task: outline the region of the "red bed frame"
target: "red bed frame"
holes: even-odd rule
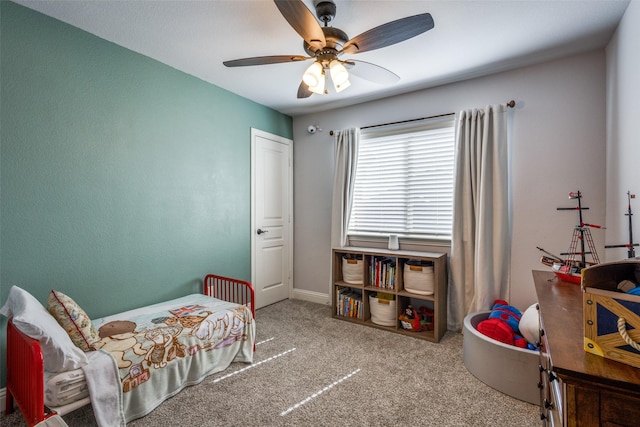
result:
[[[6,342],[7,352],[7,371],[5,413],[10,414],[14,409],[14,400],[29,426],[32,426],[56,414],[44,406],[44,361],[40,345],[38,341],[27,336],[18,330],[10,319],[7,324]],[[255,319],[254,287],[248,282],[221,276],[210,274],[205,276],[203,283],[203,293],[218,299],[249,306]]]

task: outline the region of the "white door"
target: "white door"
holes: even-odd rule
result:
[[[291,225],[292,199],[292,169],[291,162],[292,140],[260,131],[253,128],[251,132],[252,153],[252,280],[255,290],[255,307],[260,308],[290,297],[292,272],[292,229]]]

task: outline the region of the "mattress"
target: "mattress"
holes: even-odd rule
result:
[[[89,393],[84,373],[82,369],[76,369],[60,373],[55,373],[45,372],[44,383],[44,402],[47,407],[57,407],[67,405],[90,396]]]

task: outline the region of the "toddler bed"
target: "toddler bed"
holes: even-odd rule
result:
[[[91,402],[99,425],[123,425],[129,421],[146,415],[168,398],[176,394],[186,386],[198,383],[207,376],[225,369],[234,361],[252,363],[255,348],[254,291],[248,282],[208,274],[204,280],[204,292],[94,320],[83,318],[84,312],[63,294],[52,291],[48,305],[54,307],[71,320],[70,325],[57,322],[35,298],[21,290],[18,305],[13,300],[13,310],[8,309],[9,300],[1,313],[10,318],[7,327],[7,360],[6,413],[13,412],[14,400],[30,427],[56,414],[63,415]],[[15,294],[13,287],[9,299]]]

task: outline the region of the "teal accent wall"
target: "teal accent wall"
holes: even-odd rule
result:
[[[23,287],[44,303],[51,288],[67,293],[94,318],[198,291],[204,274],[211,272],[250,280],[250,131],[251,127],[292,139],[292,118],[44,15],[7,1],[0,1],[0,303],[4,303],[12,285]],[[0,321],[2,387],[5,382],[5,318]]]

